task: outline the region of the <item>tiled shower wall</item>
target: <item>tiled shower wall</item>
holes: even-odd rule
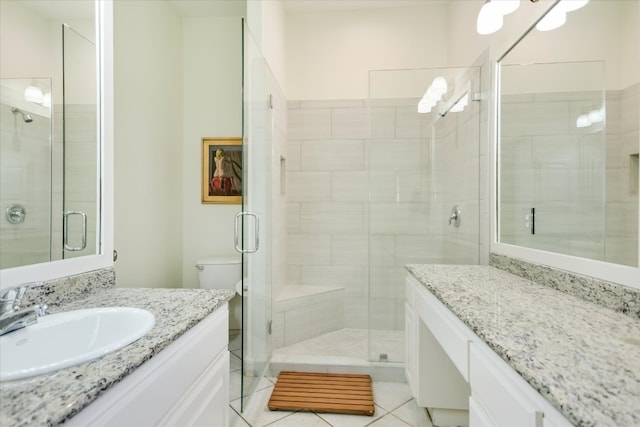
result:
[[[596,124],[586,128],[575,128],[576,118],[591,101],[593,106],[602,93],[553,93],[503,97],[503,114],[501,166],[502,174],[502,200],[509,199],[501,205],[501,234],[504,242],[634,266],[637,262],[638,208],[637,168],[639,84],[621,91],[608,91],[606,95],[606,126]],[[532,235],[524,225],[525,209],[529,207],[536,207],[536,234]]]
[[[345,291],[345,327],[356,328],[367,328],[368,274],[368,181],[365,145],[369,132],[368,113],[363,100],[331,101],[288,101],[288,118],[287,211],[288,224],[287,233],[288,258],[287,263],[287,280],[289,284],[344,287]]]

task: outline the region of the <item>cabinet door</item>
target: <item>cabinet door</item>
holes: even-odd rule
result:
[[[209,366],[203,374],[174,407],[166,418],[160,422],[159,426],[200,426],[204,427],[215,426],[228,426],[229,422],[228,412],[229,408],[228,398],[229,394],[229,354],[226,350],[216,361]]]
[[[483,407],[492,419],[496,420],[496,424],[502,426],[527,427],[542,427],[542,411],[538,410],[537,406],[531,397],[532,393],[524,389],[522,385],[524,381],[503,362],[496,354],[477,345],[472,344],[470,354],[471,389],[473,399]]]
[[[471,396],[469,399],[469,427],[498,427],[495,423],[486,412],[482,406]]]

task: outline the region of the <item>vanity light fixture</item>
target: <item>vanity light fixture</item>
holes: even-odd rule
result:
[[[33,85],[29,85],[25,90],[24,95],[24,99],[29,102],[40,104],[43,102],[44,95],[41,89],[37,86]]]
[[[51,92],[48,92],[44,94],[43,97],[41,104],[46,108],[50,109],[51,107]]]
[[[545,17],[536,24],[536,29],[539,31],[550,31],[558,28],[565,24],[567,19],[566,12],[562,9],[556,6],[544,16]]]
[[[590,126],[592,124],[587,114],[582,114],[580,115],[579,115],[576,121],[576,127],[578,128],[582,128]]]
[[[602,108],[589,111],[588,116],[588,117],[592,124],[595,123],[603,122],[605,118],[605,114],[604,107],[602,107]]]
[[[450,112],[459,112],[463,111],[468,104],[469,98],[469,94],[467,93],[459,100],[453,105],[449,111]]]
[[[505,15],[509,14],[517,10],[520,4],[520,0],[486,0],[478,15],[477,22],[477,32],[483,35],[490,34],[495,32],[502,28]]]
[[[590,0],[561,0],[558,4],[545,15],[536,25],[536,29],[540,31],[551,31],[565,24],[567,19],[567,13],[577,10],[585,6]]]
[[[418,113],[427,113],[431,112],[431,110],[448,90],[447,82],[445,78],[441,76],[435,77],[423,96],[419,102],[417,109]]]
[[[594,109],[588,112],[589,113],[584,113],[579,115],[576,121],[576,128],[582,128],[590,126],[593,124],[603,122],[605,119],[606,115],[604,106],[599,109]]]

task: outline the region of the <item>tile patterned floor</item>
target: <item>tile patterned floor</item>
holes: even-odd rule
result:
[[[271,411],[266,407],[277,378],[264,378],[258,385],[255,393],[244,412],[240,414],[240,360],[238,350],[240,346],[238,339],[232,336],[230,340],[231,361],[230,366],[230,427],[262,427],[266,426],[277,427],[360,427],[368,426],[375,427],[433,427],[425,410],[418,407],[412,397],[407,384],[398,382],[373,382],[373,389],[376,411],[374,416],[361,416],[302,412]]]

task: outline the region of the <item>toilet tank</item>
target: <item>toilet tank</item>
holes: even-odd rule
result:
[[[236,283],[241,279],[242,271],[241,260],[240,256],[236,257],[228,257],[208,257],[197,260],[196,267],[199,271],[199,284],[200,288],[213,289],[230,289],[235,290]]]

